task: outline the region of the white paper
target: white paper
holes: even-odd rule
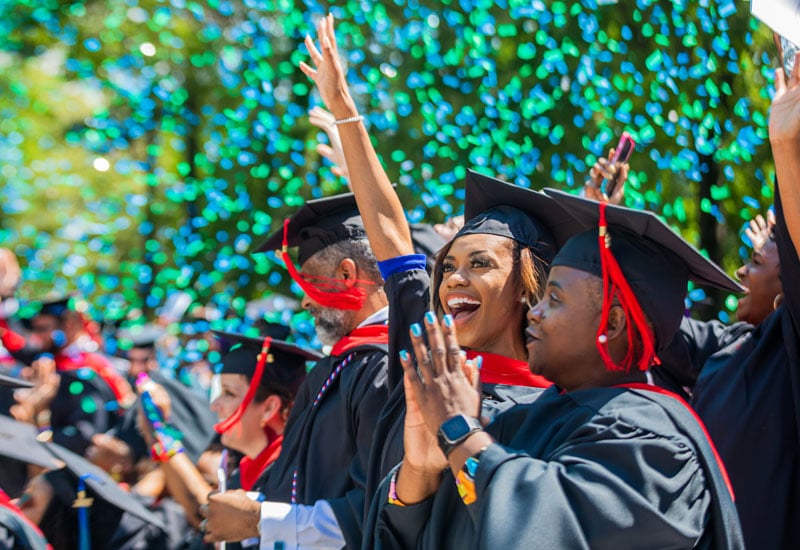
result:
[[[796,44],[800,44],[800,0],[751,0],[751,13],[779,34]]]

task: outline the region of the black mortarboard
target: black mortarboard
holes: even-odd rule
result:
[[[562,245],[572,233],[575,223],[572,217],[554,205],[553,200],[543,193],[514,185],[504,181],[468,170],[466,175],[464,225],[455,237],[470,234],[489,234],[507,237],[533,248],[540,259],[547,263],[552,259],[558,246]]]
[[[215,335],[231,348],[223,356],[218,374],[242,374],[252,379],[255,372],[259,354],[262,348],[264,337],[253,337],[239,334],[214,330]],[[304,372],[306,362],[320,360],[324,355],[313,350],[303,348],[279,339],[272,339],[270,345],[269,354],[273,359],[267,361],[267,365],[274,365],[285,371],[291,371],[297,368],[302,368]],[[267,370],[270,375],[274,375],[278,372]]]
[[[69,294],[65,295],[56,295],[40,300],[37,315],[51,315],[57,317],[62,317],[66,311],[71,310],[71,302],[73,298],[73,294]]]
[[[38,432],[33,425],[18,421],[0,414],[0,456],[50,469],[61,467],[57,461],[37,439]]]
[[[135,496],[121,489],[115,481],[104,471],[80,456],[56,444],[45,444],[46,448],[59,460],[64,463],[66,469],[74,479],[76,483],[79,478],[84,478],[90,498],[96,499],[89,508],[90,513],[107,503],[123,512],[129,513],[151,524],[163,529],[164,525],[158,517],[144,506]],[[57,486],[53,490],[60,490]]]
[[[606,204],[605,213],[610,239],[610,250],[627,282],[652,326],[656,341],[656,350],[663,349],[672,339],[679,326],[684,310],[684,301],[688,280],[736,292],[743,291],[742,287],[727,275],[715,264],[703,256],[651,212]],[[561,249],[552,263],[553,267],[562,265],[603,277],[598,232],[600,218],[599,203],[556,190],[546,189],[546,193],[578,222],[572,238]]]
[[[289,219],[287,235],[289,247],[298,247],[298,261],[301,266],[308,259],[317,252],[340,241],[366,239],[366,232],[352,192],[308,201]],[[282,225],[279,230],[274,233],[256,249],[256,253],[279,249],[283,246],[284,229]]]

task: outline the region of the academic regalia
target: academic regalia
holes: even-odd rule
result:
[[[372,324],[358,327],[334,346],[330,356],[318,361],[300,388],[286,425],[281,455],[267,472],[264,493],[267,501],[305,505],[312,505],[324,499],[331,508],[348,548],[361,548],[367,465],[379,415],[390,394],[387,369],[388,333],[384,318]],[[346,289],[335,280],[320,278],[305,279],[298,273],[287,253],[289,247],[298,247],[297,256],[301,266],[311,257],[332,245],[345,241],[366,241],[366,233],[352,193],[309,201],[285,222],[283,229],[270,236],[257,250],[264,251],[280,249],[291,278],[313,299],[324,307],[353,311],[362,309],[366,293],[361,285],[371,286],[375,281],[361,281]]]
[[[713,466],[706,470],[706,463],[713,464],[714,456],[698,425],[680,400],[643,389],[603,388],[560,394],[557,387],[546,390],[535,403],[517,407],[497,417],[485,430],[499,442],[482,453],[476,477],[477,502],[469,507],[461,503],[452,476],[447,472],[436,496],[414,506],[400,507],[387,504],[388,482],[378,495],[375,549],[405,548],[436,549],[493,548],[603,548],[726,547],[726,526],[735,519],[735,510],[717,496],[727,491],[724,481]],[[702,507],[710,510],[699,517],[691,512]],[[714,527],[707,531],[705,521]],[[663,508],[653,505],[661,501]]]
[[[740,322],[727,327],[715,322],[703,323],[686,319],[674,345],[681,353],[672,352],[699,373],[693,393],[692,405],[705,423],[729,472],[747,548],[800,548],[800,531],[796,528],[800,518],[800,394],[800,293],[796,284],[800,277],[800,261],[785,224],[778,192],[776,188],[776,235],[784,297],[782,305],[756,327]],[[681,368],[680,364],[666,363],[661,367],[669,372]]]
[[[367,523],[375,535],[375,548],[606,548],[630,547],[743,548],[740,530],[724,470],[703,427],[680,397],[647,384],[627,384],[565,392],[553,385],[532,404],[517,406],[501,414],[484,430],[497,441],[478,454],[471,470],[476,500],[467,506],[461,499],[451,475],[446,474],[438,491],[425,501],[408,507],[389,503],[390,482],[386,478]],[[628,355],[620,365],[604,352],[606,340],[599,337],[595,344],[608,369],[647,368],[659,350],[666,348],[678,329],[687,278],[736,291],[736,284],[649,213],[598,204],[554,191],[546,190],[576,221],[575,236],[566,243],[552,263],[593,274],[603,280],[603,305],[608,305],[613,294],[626,312],[627,326],[641,338],[642,356]],[[600,331],[605,330],[606,319],[601,315]],[[596,229],[579,232],[581,226]]]
[[[72,533],[77,533],[77,541],[87,536],[90,547],[107,548],[120,548],[126,550],[150,548],[166,550],[167,530],[161,518],[149,508],[147,500],[124,490],[102,470],[85,459],[57,445],[51,444],[46,448],[65,464],[64,469],[47,472],[44,476],[53,488],[54,501],[51,505],[66,505],[76,517]],[[81,518],[82,509],[86,511],[86,519]]]
[[[98,433],[104,433],[118,422],[120,413],[114,394],[104,380],[92,370],[87,368],[79,368],[58,373],[60,377],[59,387],[50,407],[50,425],[53,436],[53,441],[79,454],[83,454],[91,443],[92,436]]]
[[[566,228],[572,223],[570,217],[552,205],[551,199],[543,194],[476,173],[470,170],[467,174],[465,196],[465,224],[455,237],[471,234],[493,234],[513,239],[534,249],[545,267],[559,245],[566,241]],[[368,512],[374,495],[382,479],[403,457],[403,427],[405,412],[405,398],[402,380],[403,370],[397,358],[400,349],[412,350],[409,332],[409,325],[421,322],[424,314],[429,308],[431,279],[423,269],[417,268],[394,273],[386,279],[385,290],[389,302],[390,358],[389,368],[392,393],[378,423],[367,475],[367,498],[365,516]],[[485,363],[481,371],[482,407],[481,415],[489,419],[517,404],[532,402],[550,382],[531,373],[526,362],[488,353],[468,352],[469,359],[481,354]]]
[[[312,504],[319,500],[327,500],[332,508],[349,548],[359,548],[361,543],[367,462],[379,414],[389,395],[386,373],[387,361],[387,344],[367,344],[359,345],[319,361],[308,375],[300,389],[286,425],[282,453],[266,474],[266,482],[263,493],[269,501],[303,504]],[[331,375],[344,364],[337,377]],[[329,385],[325,385],[330,378],[335,380]]]

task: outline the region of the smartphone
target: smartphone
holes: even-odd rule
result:
[[[613,156],[610,160],[611,164],[618,162],[623,163],[628,162],[636,144],[631,135],[627,132],[623,132],[617,145]],[[613,194],[616,185],[615,182],[611,182],[604,180],[601,186],[601,189],[605,195],[609,197]]]

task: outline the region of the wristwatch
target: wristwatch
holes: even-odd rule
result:
[[[472,434],[483,429],[483,427],[478,419],[461,414],[451,417],[442,423],[438,431],[438,443],[446,457],[459,445],[464,441]]]

